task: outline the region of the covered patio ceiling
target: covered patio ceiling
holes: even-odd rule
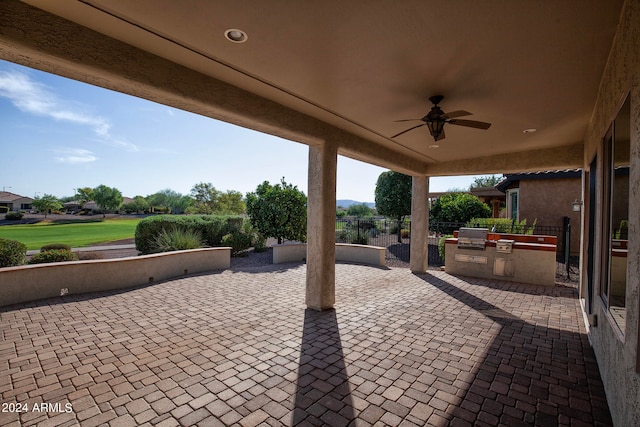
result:
[[[550,2],[518,1],[435,1],[431,0],[294,2],[289,0],[252,1],[92,0],[29,0],[4,2],[2,9],[37,17],[23,33],[32,45],[18,54],[12,48],[21,36],[6,27],[0,35],[0,57],[142,97],[311,145],[320,134],[340,139],[339,154],[414,174],[443,175],[508,172],[582,167],[582,141],[595,104],[598,87],[619,19],[622,0],[562,0]],[[138,48],[182,68],[167,71],[164,79],[191,79],[198,74],[209,80],[199,87],[210,88],[220,103],[213,108],[203,107],[188,93],[175,86],[173,97],[140,86],[141,80],[156,88],[160,85],[135,68],[135,58],[148,63],[148,57],[134,54]],[[394,122],[400,119],[419,119],[429,112],[431,95],[445,95],[441,106],[444,111],[465,110],[474,114],[465,118],[493,123],[487,131],[446,124],[446,136],[437,149],[425,126],[395,138],[389,137],[420,122]],[[80,28],[64,22],[55,15],[100,33],[92,36],[93,55],[77,52],[77,69],[44,57],[57,49],[51,32],[72,35]],[[104,67],[107,55],[113,62],[126,57],[128,77],[119,82],[94,70]],[[224,38],[227,29],[240,29],[249,36],[245,43],[234,43]],[[229,102],[225,90],[245,92],[241,102]],[[129,51],[117,46],[120,41],[137,49]],[[28,3],[53,15],[45,15],[23,3]],[[13,18],[5,13],[1,28]]]

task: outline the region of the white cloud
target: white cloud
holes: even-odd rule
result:
[[[122,148],[130,152],[138,152],[139,150],[138,146],[134,144],[116,137],[109,139],[108,144],[113,146]]]
[[[107,120],[99,116],[91,115],[72,107],[60,99],[44,85],[31,79],[27,74],[16,71],[0,71],[0,96],[8,99],[20,110],[26,113],[48,117],[53,119],[92,127],[97,136],[108,138],[110,126]]]
[[[66,148],[53,151],[58,154],[53,158],[57,161],[62,163],[75,164],[89,163],[97,160],[97,158],[91,151],[83,149]]]

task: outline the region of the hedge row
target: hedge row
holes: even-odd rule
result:
[[[155,240],[163,231],[167,232],[176,229],[195,232],[201,236],[207,246],[213,247],[218,246],[222,246],[222,240],[224,236],[230,233],[237,232],[242,228],[243,218],[238,216],[191,215],[184,216],[170,215],[158,215],[145,218],[138,223],[135,233],[135,242],[137,250],[144,254],[149,254],[155,252]]]

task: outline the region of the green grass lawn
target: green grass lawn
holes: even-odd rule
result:
[[[107,220],[96,222],[57,223],[45,222],[34,224],[0,226],[0,238],[16,240],[26,244],[29,250],[36,250],[47,244],[56,243],[63,243],[75,247],[91,246],[93,244],[125,239],[134,237],[136,225],[141,219],[105,219]]]

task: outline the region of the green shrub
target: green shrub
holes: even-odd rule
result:
[[[195,249],[200,248],[206,245],[201,235],[198,231],[187,229],[174,228],[167,230],[162,230],[155,238],[153,244],[153,253],[167,252],[181,250]]]
[[[77,253],[78,259],[81,260],[95,260],[104,259],[105,257],[103,253],[102,252],[94,251],[90,251],[88,252],[81,252]]]
[[[26,258],[27,246],[20,242],[14,240],[0,239],[0,267],[7,267],[16,266],[24,264]]]
[[[460,193],[448,193],[435,200],[429,212],[429,219],[430,223],[443,222],[467,222],[474,218],[486,218],[491,216],[491,209],[477,197],[470,194],[458,192]]]
[[[401,238],[409,238],[410,236],[410,230],[405,228],[404,227],[401,231]]]
[[[46,250],[48,251],[38,253],[32,256],[32,257],[28,262],[28,264],[32,264],[49,263],[71,261],[77,261],[78,259],[77,255],[69,250],[59,249]]]
[[[266,239],[262,234],[258,233],[253,243],[254,251],[257,252],[263,252],[267,250]]]
[[[19,220],[23,218],[23,214],[19,212],[10,211],[12,212],[6,212],[5,219],[8,220]]]
[[[41,247],[40,252],[44,252],[52,250],[64,250],[71,251],[71,247],[69,245],[60,243],[52,243],[54,244],[49,244]]]
[[[223,236],[231,232],[230,227],[236,224],[230,225],[228,220],[234,216],[194,215],[181,216],[175,215],[159,215],[147,217],[139,222],[136,228],[135,235],[135,242],[137,250],[144,254],[154,253],[154,240],[160,234],[162,230],[170,230],[177,229],[194,231],[199,233],[204,241],[206,246],[220,246]]]
[[[228,246],[232,248],[231,255],[235,257],[244,255],[246,250],[251,246],[251,236],[239,230],[230,232],[223,237],[221,242],[223,246]]]
[[[369,232],[363,231],[362,230],[359,234],[357,228],[345,228],[336,233],[336,242],[343,243],[355,244],[368,245],[369,241]]]
[[[438,242],[438,252],[440,256],[440,257],[444,262],[446,251],[445,253],[446,243],[446,239],[449,238],[453,237],[453,235],[445,235],[441,237],[440,238]]]
[[[474,218],[467,222],[466,226],[476,228],[486,228],[493,232],[500,233],[526,234],[530,235],[534,234],[537,219],[535,219],[531,227],[527,228],[527,220],[516,221],[506,218]]]

